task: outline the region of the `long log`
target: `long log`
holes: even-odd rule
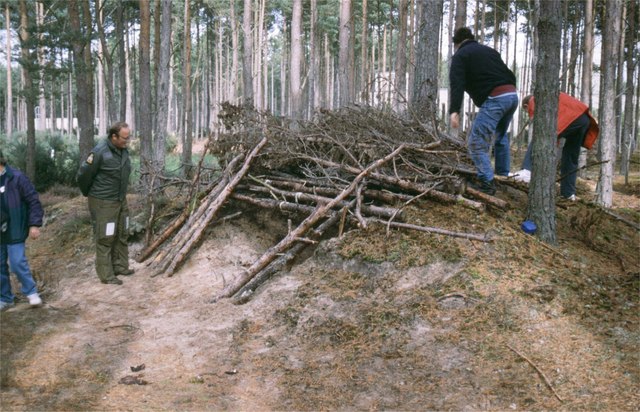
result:
[[[387,222],[383,220],[374,218],[373,217],[372,221],[385,225],[390,225],[388,226],[394,227],[439,234],[445,235],[453,237],[457,237],[485,242],[492,242],[494,239],[489,238],[487,234],[479,234],[460,232],[455,232],[444,229],[410,224],[398,222]]]
[[[356,188],[360,181],[374,170],[393,158],[403,150],[404,146],[401,145],[388,155],[372,163],[357,175],[347,188],[346,188],[335,198],[330,202],[326,204],[318,206],[315,211],[302,222],[297,228],[292,231],[276,245],[272,247],[248,269],[222,291],[218,297],[231,297],[254,276],[265,267],[279,254],[287,250],[296,239],[304,236],[302,235],[329,211],[353,192]]]
[[[440,201],[447,203],[457,203],[469,208],[482,211],[484,210],[484,205],[465,198],[461,195],[454,195],[442,192],[425,186],[421,184],[412,182],[405,180],[396,178],[379,173],[371,173],[371,178],[387,184],[398,187],[405,190],[413,191],[419,193],[429,192],[425,196]],[[322,159],[310,157],[306,157],[307,159],[315,162],[323,166],[328,167],[339,168],[350,173],[355,174],[359,173],[360,169],[351,166],[340,164]]]
[[[163,264],[159,268],[156,274],[164,272],[169,276],[172,276],[176,269],[186,258],[194,245],[200,240],[205,229],[231,194],[235,187],[246,174],[252,161],[258,153],[267,142],[266,135],[252,150],[246,158],[241,168],[226,185],[218,196],[213,200],[200,220],[198,225],[195,225],[195,231],[177,251],[172,255],[166,257]]]
[[[465,192],[487,203],[504,210],[508,208],[508,202],[491,195],[486,194],[467,185]]]
[[[185,207],[185,218],[189,221],[183,222],[177,234],[172,239],[170,245],[165,246],[162,250],[158,252],[154,258],[147,263],[147,266],[160,267],[166,267],[166,257],[180,248],[193,234],[193,232],[200,226],[196,223],[204,214],[213,200],[219,195],[228,183],[229,176],[223,176],[218,182],[211,192],[203,199],[198,207],[194,212],[190,214],[191,207]],[[159,262],[165,262],[163,265]]]
[[[335,196],[339,193],[338,189],[326,187],[318,187],[311,184],[307,185],[296,181],[273,180],[267,177],[266,182],[272,185],[280,188],[282,187],[301,192],[317,194],[327,196]],[[412,200],[415,196],[404,194],[406,193],[397,193],[389,191],[385,191],[374,189],[365,189],[363,192],[365,198],[377,200],[390,204],[393,204],[397,202],[406,202]]]
[[[307,243],[298,242],[290,248],[287,252],[280,256],[259,272],[236,293],[233,304],[237,305],[246,303],[251,297],[257,288],[272,276],[272,275],[286,267],[299,253],[307,247]],[[341,216],[341,212],[334,212],[331,216],[316,228],[311,230],[310,238],[317,239],[321,237],[324,233],[328,229],[339,221]],[[354,204],[351,201],[350,205]]]
[[[271,193],[282,196],[286,199],[294,198],[296,202],[303,202],[326,203],[332,200],[331,198],[300,192],[296,193],[274,188],[271,189],[252,185],[247,188],[249,191],[263,193]],[[403,214],[399,209],[382,207],[373,205],[362,205],[361,207],[363,212],[376,216],[389,218],[394,215],[399,217]],[[340,207],[348,205],[348,201],[343,201],[336,205]]]
[[[147,241],[147,247],[137,255],[136,261],[140,263],[147,259],[149,256],[177,230],[181,227],[188,217],[191,211],[191,208],[185,207],[182,213],[150,244]],[[208,151],[214,134],[210,134],[197,166],[196,172],[190,182],[190,191],[187,197],[187,205],[190,205],[200,194],[195,190],[199,185],[199,181],[205,157]],[[235,163],[237,163],[238,156],[231,161],[228,167],[235,168]],[[215,186],[212,183],[203,193],[207,193]],[[150,223],[147,231],[151,232]],[[152,220],[150,216],[149,224]]]
[[[295,213],[310,214],[316,210],[316,207],[311,206],[272,199],[257,198],[252,196],[245,195],[237,193],[233,193],[231,196],[232,199],[238,200],[266,209],[276,209]]]
[[[172,235],[173,231],[180,229],[173,238],[170,245],[156,255],[152,260],[147,263],[147,266],[152,266],[159,267],[159,262],[162,262],[168,254],[180,248],[193,235],[193,231],[199,226],[193,222],[201,219],[213,200],[218,197],[235,171],[238,164],[244,157],[244,154],[237,154],[225,168],[221,176],[214,184],[210,184],[203,193],[205,194],[199,205],[194,211],[191,203],[197,201],[197,197],[187,204],[183,212],[176,223],[167,228],[156,244],[165,237],[167,238]]]

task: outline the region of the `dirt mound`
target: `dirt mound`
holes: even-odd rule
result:
[[[144,264],[132,264],[136,272],[120,286],[100,284],[93,270],[93,251],[88,213],[83,198],[46,201],[47,224],[39,241],[28,244],[31,263],[44,293],[45,307],[32,311],[24,301],[1,315],[1,410],[318,410],[322,409],[485,410],[636,410],[638,403],[640,263],[638,259],[639,234],[634,228],[582,201],[558,207],[558,247],[549,247],[518,229],[525,210],[524,194],[504,186],[498,194],[514,206],[507,212],[490,209],[486,214],[461,207],[430,202],[428,207],[409,207],[409,221],[451,230],[490,233],[496,241],[485,243],[427,233],[390,230],[373,224],[366,230],[351,230],[309,249],[290,269],[279,273],[260,288],[248,303],[236,306],[226,299],[211,304],[211,299],[281,237],[287,225],[280,215],[246,210],[240,217],[209,228],[203,242],[173,277],[150,277]],[[635,190],[628,194],[616,193],[614,199],[627,218],[638,222],[640,203]],[[129,200],[134,216],[142,204],[134,196]],[[581,182],[582,198],[589,189]],[[134,243],[132,255],[142,246]]]

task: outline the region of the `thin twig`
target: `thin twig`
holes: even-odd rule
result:
[[[538,373],[541,376],[545,383],[555,396],[560,402],[565,402],[558,394],[554,388],[549,381],[545,374],[528,358],[524,355],[508,344],[506,346],[531,365]]]
[[[559,177],[556,181],[556,183],[561,181],[566,178],[566,177],[575,173],[581,170],[594,166],[604,164],[609,162],[609,160],[605,160],[603,161],[587,164],[585,165],[569,172]]]

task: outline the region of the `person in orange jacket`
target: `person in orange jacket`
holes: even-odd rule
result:
[[[558,110],[557,138],[560,145],[563,141],[560,171],[562,177],[560,191],[562,197],[571,200],[576,200],[576,184],[580,147],[591,149],[598,137],[599,129],[597,122],[589,112],[589,107],[579,100],[565,93],[560,92]],[[532,145],[530,144],[526,153],[521,170],[512,174],[516,180],[528,183],[530,179],[530,173],[532,164],[531,157]],[[522,107],[528,114],[531,119],[534,115],[535,101],[531,94],[523,98]]]

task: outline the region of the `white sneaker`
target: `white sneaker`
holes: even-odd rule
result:
[[[38,293],[33,293],[35,294],[28,295],[27,297],[29,301],[29,304],[34,307],[41,306],[43,302]]]
[[[526,183],[529,183],[531,178],[531,174],[530,170],[524,169],[523,169],[514,173],[510,173],[509,176],[514,178],[514,180]]]
[[[565,198],[569,201],[574,202],[578,200],[578,199],[574,193],[573,195],[570,195],[572,196]]]
[[[0,301],[0,312],[4,311],[14,306],[14,303],[12,302],[8,302]]]

